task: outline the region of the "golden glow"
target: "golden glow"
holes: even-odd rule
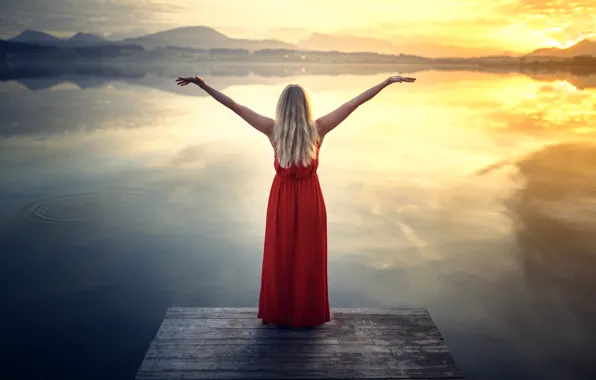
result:
[[[543,47],[567,47],[584,38],[594,37],[595,27],[596,3],[592,0],[454,0],[368,0],[365,7],[361,2],[340,0],[305,0],[291,4],[274,0],[173,0],[168,2],[161,0],[114,0],[114,4],[139,10],[143,17],[137,17],[129,24],[116,27],[112,24],[103,28],[104,33],[140,29],[150,32],[176,27],[195,25],[211,26],[234,38],[270,38],[296,42],[307,37],[314,32],[338,35],[350,35],[386,39],[397,45],[408,44],[425,45],[427,55],[445,50],[444,54],[463,55],[462,47],[472,49],[471,53],[483,51],[487,53],[499,54],[506,51],[524,53]],[[102,13],[92,20],[109,20]]]
[[[553,41],[553,45],[551,46],[557,47],[561,49],[565,49],[573,46],[579,42],[596,37],[596,33],[588,33],[590,34],[581,35],[581,36],[569,41],[565,41],[561,42]]]

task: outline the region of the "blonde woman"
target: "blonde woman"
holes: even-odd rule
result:
[[[320,325],[330,320],[327,277],[327,228],[326,209],[317,174],[320,148],[326,135],[336,127],[361,105],[374,97],[383,89],[393,83],[414,82],[415,78],[392,76],[349,101],[330,113],[313,121],[308,95],[300,85],[292,84],[284,88],[277,104],[275,120],[261,115],[209,86],[201,77],[179,77],[176,82],[183,87],[193,82],[220,103],[233,111],[258,131],[267,136],[274,150],[274,166],[276,171],[268,201],[258,316],[264,324],[270,323],[291,327],[310,327]]]

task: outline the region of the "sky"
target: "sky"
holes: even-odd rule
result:
[[[272,38],[295,43],[314,32],[339,35],[351,35],[387,39],[397,45],[438,43],[444,45],[477,48],[493,47],[502,50],[521,53],[552,46],[566,47],[581,39],[596,37],[596,0],[365,0],[297,0],[293,2],[276,0],[10,0],[1,0],[0,5],[0,38],[9,38],[28,28],[47,31],[59,36],[68,36],[80,31],[96,33],[115,38],[133,36],[183,26],[206,25],[235,38]]]

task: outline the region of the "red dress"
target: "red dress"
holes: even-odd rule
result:
[[[258,316],[263,322],[292,327],[304,327],[320,325],[331,320],[328,298],[327,265],[327,228],[326,207],[317,174],[318,155],[308,167],[299,167],[281,168],[276,155],[274,165],[276,172],[272,185],[268,202],[260,294]]]

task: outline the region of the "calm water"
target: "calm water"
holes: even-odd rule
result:
[[[421,71],[415,85],[394,85],[357,111],[324,141],[319,171],[329,216],[329,288],[332,307],[427,307],[441,330],[461,371],[470,379],[589,379],[596,375],[592,361],[596,356],[596,91],[595,78],[552,75],[535,78],[521,74]],[[110,77],[73,76],[0,82],[0,281],[2,286],[0,343],[3,374],[28,374],[29,379],[132,379],[168,306],[257,306],[266,204],[273,173],[272,151],[266,139],[195,87],[176,88],[173,77],[178,74]],[[312,75],[307,72],[293,76],[207,76],[207,80],[240,102],[272,116],[277,97],[286,83],[298,82],[310,90],[315,113],[321,115],[383,79],[389,74]]]

